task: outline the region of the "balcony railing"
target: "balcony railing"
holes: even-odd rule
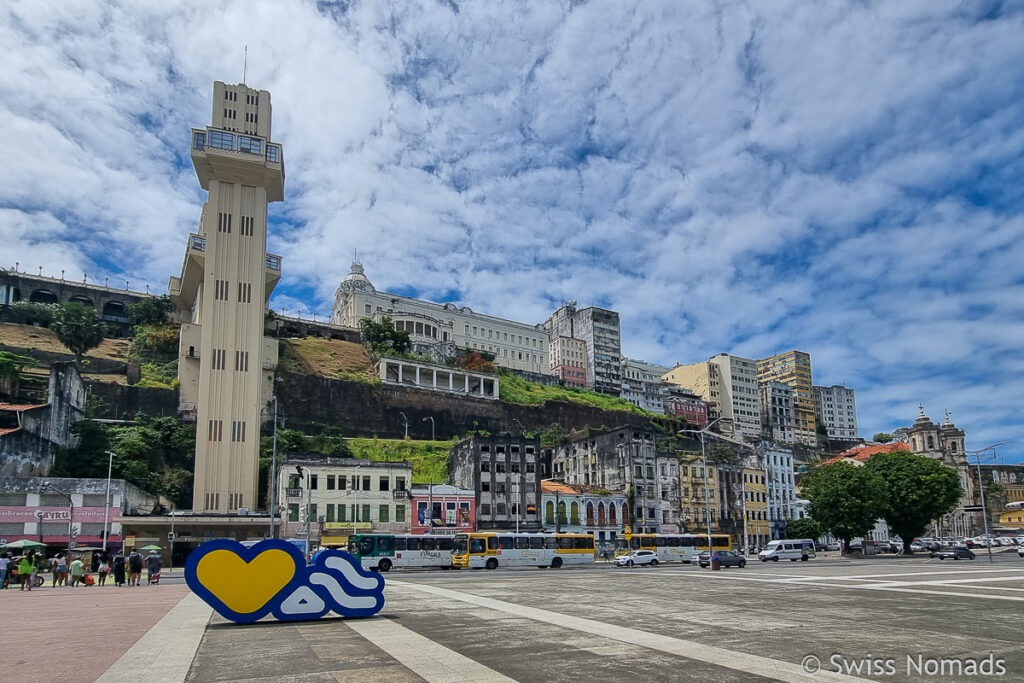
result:
[[[398,499],[406,499],[410,498],[410,491],[406,490],[396,490],[392,492],[393,494],[393,498]]]
[[[286,498],[297,498],[301,497],[301,488],[286,488]]]

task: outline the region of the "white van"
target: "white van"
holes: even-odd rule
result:
[[[774,561],[783,559],[807,561],[815,556],[815,545],[813,540],[808,539],[771,540],[766,547],[758,555],[761,562]]]

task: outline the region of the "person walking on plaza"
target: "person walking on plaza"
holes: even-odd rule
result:
[[[118,551],[113,560],[113,569],[115,585],[119,588],[125,584],[126,559],[122,551]]]
[[[71,586],[74,587],[78,586],[82,581],[83,575],[85,572],[85,568],[83,562],[77,557],[70,565]]]
[[[11,561],[8,553],[0,553],[0,589],[6,589],[8,581],[8,569]]]
[[[162,560],[155,550],[151,550],[146,560],[147,570],[147,585],[151,585],[159,582],[160,572],[162,565]]]
[[[53,577],[52,586],[55,587],[59,585],[67,586],[67,560],[65,554],[58,554],[53,560],[51,564],[51,569],[53,572]]]
[[[99,585],[101,586],[105,585],[106,578],[110,570],[109,558],[105,552],[102,556],[97,567],[98,581]]]
[[[27,589],[31,592],[33,576],[36,565],[35,555],[33,550],[28,550],[18,564],[18,575],[21,586],[21,591]]]
[[[140,582],[143,560],[141,555],[134,547],[128,558],[129,586],[137,586],[141,585]]]

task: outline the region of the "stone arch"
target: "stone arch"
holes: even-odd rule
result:
[[[39,289],[33,291],[30,297],[30,301],[34,303],[51,304],[56,304],[60,302],[56,294],[49,290],[45,289]]]
[[[122,318],[126,318],[128,317],[125,305],[121,302],[117,301],[109,301],[104,304],[102,311],[103,317]]]
[[[932,435],[928,435],[927,440],[927,446],[928,450],[934,450],[935,446],[934,436]]]
[[[918,451],[918,442],[916,437],[915,436],[912,440],[912,447],[914,451]]]
[[[95,307],[91,299],[83,295],[71,295],[67,300],[68,303],[74,302],[75,303],[80,303],[91,308],[95,308]]]

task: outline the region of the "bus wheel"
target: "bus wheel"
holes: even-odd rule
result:
[[[390,560],[386,559],[381,559],[378,564],[378,570],[381,572],[386,572],[390,570],[392,566]]]
[[[804,554],[801,558],[801,561],[807,561],[809,560],[809,556],[805,555]]]
[[[562,558],[558,557],[554,557],[552,561],[550,566],[554,569],[558,569],[562,567],[563,562]]]
[[[452,566],[450,565],[442,565],[441,568],[443,570],[448,570],[452,569]]]
[[[778,562],[779,560],[778,556],[776,556],[771,559],[775,562]]]
[[[537,567],[541,569],[548,568],[548,566],[546,565],[538,565]]]
[[[498,561],[494,558],[489,558],[486,563],[486,569],[491,570],[498,568]]]

